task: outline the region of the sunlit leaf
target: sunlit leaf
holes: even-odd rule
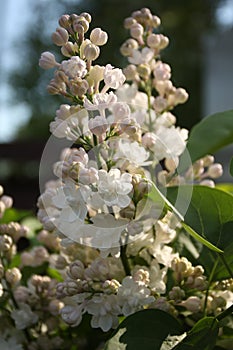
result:
[[[187,144],[187,154],[182,155],[180,159],[179,172],[185,170],[190,164],[190,158],[192,163],[199,159],[208,154],[213,154],[217,151],[232,143],[233,143],[233,110],[223,112],[212,115],[206,117],[200,122],[193,127],[190,133],[189,138]]]

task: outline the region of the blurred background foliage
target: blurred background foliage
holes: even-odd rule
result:
[[[51,70],[46,72],[39,68],[38,59],[43,51],[55,51],[57,57],[60,51],[52,44],[51,33],[56,29],[58,17],[65,13],[79,13],[83,11],[90,12],[93,18],[91,28],[100,27],[109,33],[109,41],[101,50],[101,55],[96,63],[101,64],[110,63],[117,67],[124,67],[126,61],[121,55],[119,51],[120,46],[128,36],[128,32],[123,28],[123,20],[135,10],[145,7],[149,7],[153,13],[161,17],[162,23],[160,30],[170,38],[170,46],[164,51],[162,59],[171,65],[174,85],[186,88],[190,95],[189,101],[184,105],[177,107],[175,111],[178,121],[178,125],[190,129],[202,116],[202,62],[203,58],[202,49],[202,40],[204,35],[216,28],[215,11],[222,0],[133,0],[129,1],[121,0],[86,0],[80,1],[62,0],[58,1],[47,1],[31,2],[33,17],[33,21],[29,26],[24,38],[19,47],[22,64],[20,70],[12,71],[9,80],[15,93],[14,100],[29,104],[31,115],[28,123],[22,126],[15,137],[19,139],[30,139],[41,138],[46,139],[49,135],[48,122],[53,119],[59,104],[65,101],[56,96],[49,96],[46,90],[46,86],[52,76]]]
[[[28,20],[27,29],[15,44],[18,51],[18,62],[17,69],[12,69],[9,75],[8,83],[13,93],[11,99],[15,105],[22,103],[29,107],[30,117],[27,123],[19,128],[15,136],[15,141],[11,145],[10,153],[7,147],[1,152],[0,161],[0,179],[7,192],[15,197],[15,205],[19,208],[32,208],[36,211],[36,200],[39,194],[38,178],[40,158],[46,141],[50,135],[49,130],[49,122],[54,119],[55,113],[61,103],[67,103],[61,97],[49,95],[45,89],[53,74],[52,70],[44,71],[38,65],[39,57],[43,51],[52,51],[59,61],[59,48],[52,44],[51,35],[58,25],[58,18],[63,14],[90,12],[93,19],[90,28],[99,27],[108,32],[109,40],[107,44],[101,48],[101,55],[95,63],[104,64],[110,63],[116,67],[123,68],[126,64],[126,59],[121,56],[119,49],[121,45],[129,36],[128,31],[124,29],[123,24],[124,18],[130,16],[132,12],[146,6],[162,19],[161,32],[170,38],[170,45],[163,52],[162,60],[170,64],[172,68],[172,79],[175,86],[184,88],[190,93],[190,98],[186,104],[176,107],[174,113],[177,118],[178,125],[189,129],[203,117],[203,90],[203,38],[207,35],[215,33],[218,26],[216,15],[216,11],[224,0],[104,0],[43,0],[29,2],[31,16]]]

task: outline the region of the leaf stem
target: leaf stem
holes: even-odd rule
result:
[[[231,278],[233,278],[233,273],[226,260],[223,254],[218,254],[218,255],[222,261],[228,272]]]
[[[123,245],[122,243],[121,248],[120,255],[121,259],[125,272],[127,276],[132,274],[131,273],[129,263],[126,255],[127,245]]]

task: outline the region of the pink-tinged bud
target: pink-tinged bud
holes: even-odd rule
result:
[[[42,53],[39,62],[39,66],[44,69],[48,69],[53,68],[56,66],[60,66],[59,65],[56,61],[55,56],[50,52],[47,51]]]
[[[73,25],[74,30],[78,32],[80,24],[83,28],[85,34],[88,31],[89,27],[89,22],[83,17],[82,16],[78,16],[78,18],[74,20]],[[77,25],[77,29],[76,27]]]
[[[210,165],[214,163],[214,157],[212,155],[209,155],[205,156],[203,159],[202,157],[203,162],[203,166],[205,167],[209,167]]]
[[[223,169],[221,164],[217,163],[213,164],[208,168],[208,170],[207,174],[212,178],[219,178],[223,173]]]
[[[65,57],[69,57],[73,56],[77,51],[78,53],[78,48],[77,43],[73,44],[72,42],[68,41],[63,47],[62,45],[61,52]]]
[[[55,30],[57,31],[52,34],[52,39],[54,43],[58,46],[62,46],[66,44],[68,42],[69,36],[69,35],[66,29],[62,28],[58,28]]]
[[[92,61],[98,58],[99,54],[100,54],[100,50],[99,47],[91,43],[89,44],[87,44],[84,49],[84,55],[88,61]]]
[[[137,22],[134,18],[130,17],[129,17],[125,19],[124,22],[124,26],[126,29],[130,29],[130,28],[132,25],[137,23]]]
[[[165,165],[168,170],[168,171],[172,172],[176,171],[175,170],[178,166],[179,162],[179,158],[178,157],[174,157],[172,158],[166,158],[165,161]]]
[[[142,38],[143,32],[144,34],[144,29],[142,25],[138,23],[134,24],[130,27],[130,33],[133,38],[138,39]]]
[[[150,34],[147,38],[147,43],[148,47],[153,48],[153,49],[158,48],[160,47],[161,39],[160,35],[159,34],[155,34],[154,33]]]
[[[73,262],[69,267],[68,275],[73,279],[82,279],[84,274],[84,270],[85,270],[84,266],[82,262],[78,260],[78,261]]]
[[[185,308],[193,313],[196,313],[200,311],[201,307],[201,301],[198,297],[194,296],[192,296],[190,297],[186,300],[181,303]]]
[[[157,28],[161,23],[161,21],[159,17],[155,15],[153,15],[151,20],[150,21],[150,25],[155,28]]]
[[[70,16],[67,14],[63,15],[62,15],[59,20],[59,22],[58,20],[60,26],[66,29],[70,27]]]
[[[5,195],[1,197],[1,200],[4,204],[7,209],[12,207],[13,203],[13,201],[12,197]]]
[[[202,181],[201,180],[200,185],[209,187],[214,188],[215,186],[215,185],[214,181],[210,180],[206,180],[208,179]]]
[[[96,28],[91,31],[90,38],[91,42],[96,45],[99,46],[105,45],[108,39],[108,34],[100,28]]]

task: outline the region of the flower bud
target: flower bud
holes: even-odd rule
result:
[[[2,186],[0,184],[0,195],[1,197],[4,192],[4,190]]]
[[[133,50],[137,49],[138,47],[138,42],[134,39],[131,38],[127,40],[121,45],[120,50],[121,54],[124,56],[131,56],[133,52]]]
[[[59,22],[58,20],[60,26],[66,29],[68,29],[70,26],[70,16],[67,14],[63,15],[59,18]]]
[[[65,57],[69,57],[73,56],[77,51],[78,53],[78,47],[76,43],[74,45],[72,42],[68,41],[63,47],[62,45],[61,52]]]
[[[57,31],[52,34],[52,39],[54,43],[58,46],[62,46],[66,44],[68,42],[69,36],[69,35],[66,29],[62,28],[58,28],[55,30]]]
[[[98,58],[99,54],[100,54],[100,50],[99,47],[91,43],[89,44],[87,44],[84,49],[84,55],[88,61],[92,61]]]
[[[135,39],[139,39],[142,38],[143,32],[144,34],[144,29],[142,25],[138,23],[134,24],[130,27],[130,32],[131,36]]]
[[[96,45],[99,46],[105,45],[108,39],[108,37],[107,33],[100,28],[96,28],[91,31],[90,38],[91,42]]]
[[[4,267],[0,262],[0,279],[2,279],[4,275]]]
[[[42,53],[39,62],[39,66],[44,69],[48,69],[53,68],[56,66],[58,66],[60,65],[56,62],[55,57],[51,52],[50,52],[47,51]]]
[[[82,279],[83,277],[84,270],[84,266],[82,262],[80,260],[78,260],[74,262],[69,266],[69,268],[68,274],[71,278],[76,279]]]
[[[186,300],[181,303],[185,308],[193,313],[196,313],[200,311],[201,307],[201,301],[198,297],[194,296],[192,296],[190,297]]]
[[[206,180],[201,181],[200,184],[200,185],[205,186],[212,188],[215,188],[215,184],[214,181],[205,179]]]
[[[11,237],[7,235],[4,234],[3,236],[0,236],[0,251],[4,252],[8,252],[11,248],[13,244],[13,241]]]
[[[159,49],[161,50],[165,48],[169,45],[169,41],[168,37],[164,36],[165,35],[160,34],[160,42]]]
[[[155,34],[154,33],[150,34],[147,38],[147,43],[148,47],[155,49],[159,48],[160,47],[161,39],[160,35],[159,34]]]
[[[176,302],[180,302],[185,296],[185,294],[184,290],[183,290],[178,286],[174,286],[170,292],[169,293],[169,298],[176,301]]]
[[[203,159],[202,157],[203,162],[203,166],[206,167],[208,167],[214,163],[214,156],[210,155],[206,155]]]
[[[22,275],[19,269],[15,267],[11,269],[9,269],[7,270],[5,275],[6,279],[9,284],[14,285],[18,283],[21,279]]]
[[[151,70],[149,65],[145,63],[143,64],[141,64],[137,66],[137,71],[140,77],[146,80],[148,79],[151,73]]]
[[[138,80],[139,78],[139,77],[136,66],[132,64],[129,65],[125,68],[124,68],[123,72],[126,78],[126,80]]]
[[[90,23],[92,19],[90,14],[86,12],[84,12],[80,14],[80,16],[85,18],[86,19],[88,23]]]
[[[13,203],[13,198],[9,196],[5,195],[4,194],[1,198],[1,201],[5,204],[5,208],[7,209],[12,207]]]
[[[157,28],[161,23],[161,21],[159,17],[155,15],[153,15],[151,21],[150,19],[150,24],[153,28]]]
[[[188,98],[188,94],[185,89],[181,88],[177,88],[175,92],[175,104],[181,104],[186,102]]]
[[[64,306],[64,303],[56,299],[52,300],[51,300],[48,306],[49,311],[53,316],[57,316],[59,315],[61,310]]]
[[[168,171],[172,172],[176,171],[175,170],[178,166],[179,162],[179,158],[178,157],[174,157],[172,158],[166,158],[165,161],[165,165],[168,170]]]
[[[223,169],[221,164],[217,163],[213,164],[208,168],[208,169],[207,173],[210,177],[216,179],[214,178],[219,178],[223,173]]]
[[[126,29],[130,29],[130,28],[132,25],[137,23],[137,22],[133,17],[129,17],[125,19],[124,22],[124,26]]]
[[[88,31],[89,27],[89,22],[82,16],[78,16],[78,18],[74,20],[73,25],[74,30],[78,32],[78,31],[80,24],[83,28],[85,34]]]
[[[120,215],[122,218],[133,219],[135,215],[135,208],[136,210],[134,203],[131,201],[129,205],[121,210],[120,213]]]

